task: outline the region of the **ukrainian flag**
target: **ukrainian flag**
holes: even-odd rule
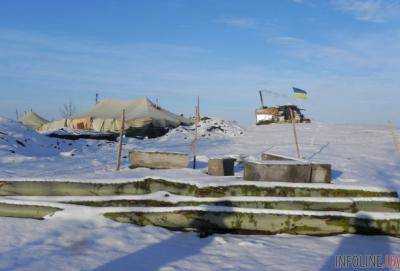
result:
[[[295,98],[302,99],[306,100],[308,98],[307,93],[307,92],[301,89],[293,87],[293,91],[294,91],[293,95]]]

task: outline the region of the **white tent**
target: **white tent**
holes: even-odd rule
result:
[[[33,129],[36,129],[47,123],[48,123],[48,121],[32,111],[30,111],[21,118],[19,120],[22,124]]]

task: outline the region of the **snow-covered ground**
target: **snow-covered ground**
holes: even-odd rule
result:
[[[335,266],[335,255],[363,254],[400,255],[400,239],[391,237],[347,235],[328,237],[293,236],[288,235],[266,236],[216,235],[201,239],[194,233],[178,233],[155,227],[141,227],[113,222],[98,215],[56,215],[43,221],[24,219],[0,218],[0,270],[332,270]],[[192,130],[179,128],[160,138],[142,140],[126,139],[123,169],[118,173],[115,169],[116,143],[85,140],[71,142],[63,140],[51,139],[27,129],[12,121],[0,118],[0,180],[42,178],[64,180],[123,180],[155,175],[170,178],[201,182],[213,181],[204,172],[209,157],[230,155],[240,158],[256,159],[263,151],[295,156],[291,125],[253,126],[245,130],[233,123],[214,120],[204,123],[198,145],[199,169],[171,170],[128,169],[128,150],[135,149],[177,151],[191,153]],[[394,189],[400,192],[400,156],[395,150],[390,130],[384,126],[358,125],[341,125],[315,123],[297,125],[302,156],[307,159],[332,163],[334,171],[334,183],[343,185],[374,186]],[[237,177],[243,173],[239,166],[236,170]],[[210,129],[211,125],[223,127]]]

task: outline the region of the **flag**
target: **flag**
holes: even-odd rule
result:
[[[307,92],[301,89],[294,87],[293,88],[293,92],[294,90],[293,96],[296,98],[300,99],[304,99],[304,100],[308,98],[307,93]]]

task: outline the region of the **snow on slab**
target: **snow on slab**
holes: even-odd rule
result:
[[[295,160],[265,160],[263,161],[250,161],[253,163],[260,165],[308,165],[311,163],[307,161]]]
[[[183,202],[211,202],[209,203],[226,201],[239,202],[307,202],[330,203],[342,203],[365,202],[400,202],[400,198],[388,197],[329,197],[270,197],[248,196],[233,196],[216,198],[206,197],[198,198],[200,197],[177,195],[162,191],[156,193],[141,195],[122,195],[100,196],[14,196],[0,197],[0,202],[4,202],[6,200],[18,200],[26,202],[33,202],[37,201],[48,202],[72,202],[76,201],[83,202],[93,202],[127,200],[154,200],[174,203]]]
[[[186,153],[180,152],[169,152],[153,150],[131,150],[134,151],[141,153],[159,154],[164,154],[164,153],[168,154],[177,155],[187,155]]]
[[[289,161],[291,160],[303,162],[307,162],[309,163],[309,161],[307,161],[307,160],[295,157],[283,155],[275,153],[269,152],[264,152],[266,153],[262,153],[264,154],[280,157],[280,158],[289,160]],[[272,160],[263,160],[266,161],[275,161],[271,159]],[[286,161],[284,160],[277,160],[280,161]]]
[[[105,184],[120,183],[142,182],[148,179],[163,180],[168,182],[194,185],[200,188],[210,187],[245,186],[268,187],[268,188],[279,187],[306,188],[319,189],[327,189],[332,190],[341,189],[376,192],[391,192],[394,191],[386,188],[378,187],[361,186],[342,184],[343,185],[320,183],[303,183],[281,182],[246,181],[244,181],[239,177],[234,177],[230,176],[220,177],[210,176],[194,178],[180,179],[167,178],[162,176],[146,176],[146,177],[134,179],[127,178],[105,179],[87,179],[65,178],[1,178],[1,181],[17,181],[40,182],[61,182],[84,183],[101,183]]]

